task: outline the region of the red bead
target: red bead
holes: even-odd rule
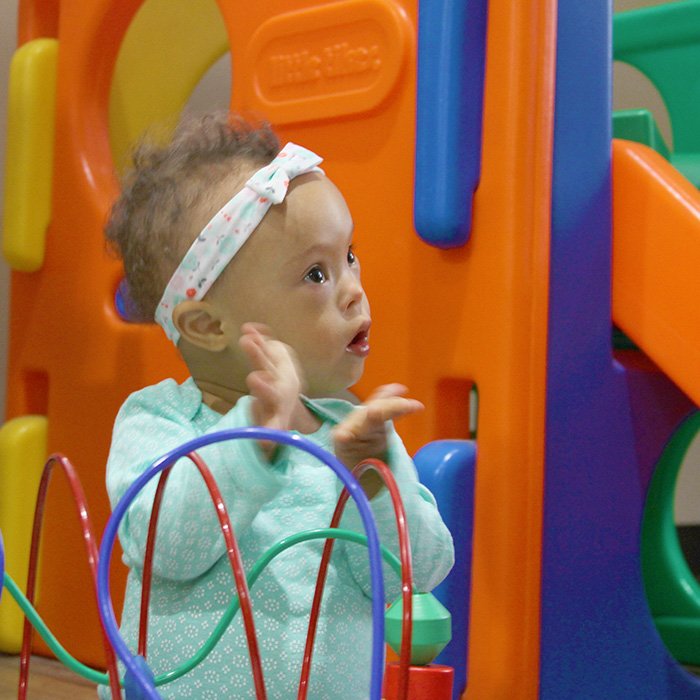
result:
[[[426,666],[409,666],[409,675],[407,700],[451,700],[452,696],[454,669],[450,667],[437,664],[431,664]],[[383,700],[397,700],[397,695],[400,675],[398,662],[391,662],[386,665],[383,690]]]

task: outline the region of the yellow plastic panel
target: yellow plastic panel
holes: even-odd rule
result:
[[[2,530],[6,557],[6,571],[24,591],[27,577],[35,501],[42,472],[47,459],[47,445],[48,419],[43,416],[23,416],[7,422],[0,430],[0,530]],[[0,603],[0,651],[17,654],[21,649],[23,622],[24,616],[12,598],[5,593]]]
[[[194,88],[210,66],[229,50],[228,35],[216,0],[147,0],[138,11],[124,38],[116,63],[110,97],[110,141],[116,167],[122,165],[124,155],[143,132],[155,125],[166,127],[173,125]]]
[[[16,51],[11,64],[9,87],[7,139],[2,247],[4,258],[13,269],[30,272],[40,269],[44,262],[46,233],[51,215],[51,199],[55,122],[56,76],[58,40],[43,38],[28,42]]]

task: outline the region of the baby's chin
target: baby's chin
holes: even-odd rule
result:
[[[352,395],[351,389],[360,381],[364,372],[364,359],[360,360],[353,358],[352,366],[346,367],[342,371],[325,375],[319,372],[314,375],[309,368],[304,371],[305,383],[303,393],[310,398],[317,398],[342,397],[346,394]]]
[[[329,382],[321,384],[310,385],[305,388],[305,395],[312,399],[329,398],[338,398],[347,400],[353,403],[361,403],[351,389],[361,379],[361,375],[352,381],[342,382]]]
[[[362,401],[349,387],[348,389],[344,389],[328,394],[324,398],[340,399],[344,400],[355,405],[360,405]]]

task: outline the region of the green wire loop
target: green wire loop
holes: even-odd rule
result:
[[[33,626],[46,642],[51,650],[62,663],[75,672],[92,682],[106,685],[108,681],[107,675],[82,664],[72,657],[61,645],[32,606],[17,585],[6,571],[3,578],[3,584],[25,614]]]
[[[22,610],[33,626],[59,660],[72,671],[93,683],[107,685],[109,681],[107,674],[95,670],[79,662],[65,650],[6,571],[3,578],[3,584]],[[272,547],[256,561],[246,579],[250,589],[267,566],[275,557],[296,544],[315,539],[340,539],[367,546],[367,536],[356,532],[333,528],[324,528],[298,533],[282,540]],[[189,659],[173,670],[156,677],[154,685],[158,686],[171,682],[185,675],[205,659],[218,643],[239,609],[239,599],[236,593],[218,624],[205,644]],[[401,563],[398,557],[383,545],[381,545],[382,558],[401,576]]]

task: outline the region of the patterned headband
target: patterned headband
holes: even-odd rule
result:
[[[173,322],[173,310],[182,300],[201,300],[262,220],[272,204],[280,204],[285,198],[290,180],[299,175],[312,172],[324,172],[317,166],[323,159],[307,149],[289,142],[271,163],[257,171],[246,184],[214,217],[205,227],[190,248],[168,283],[155,313],[155,319],[163,328],[168,338],[177,344],[180,336]]]

